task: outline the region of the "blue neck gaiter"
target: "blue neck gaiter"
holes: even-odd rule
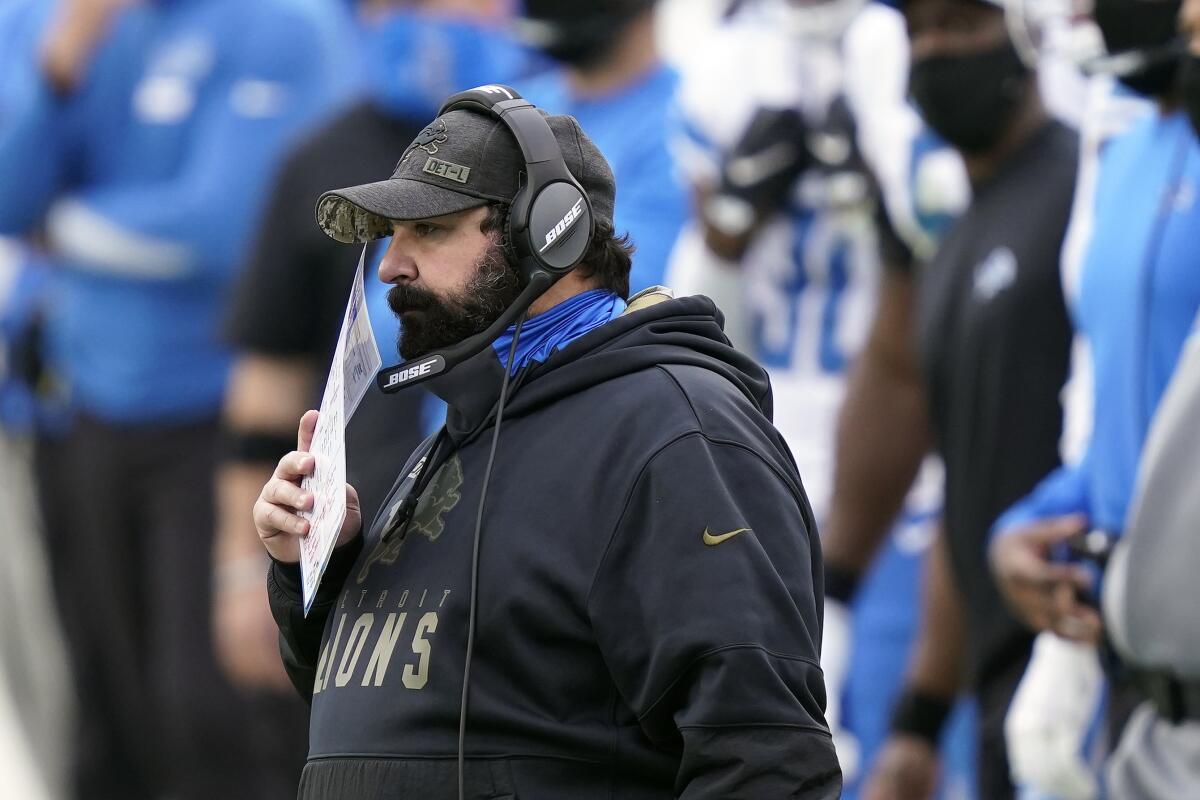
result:
[[[398,10],[362,29],[368,95],[383,110],[398,117],[425,120],[434,116],[445,98],[456,92],[487,83],[509,83],[528,73],[532,66],[530,53],[510,40],[501,29],[462,19],[408,10]]]
[[[626,302],[609,290],[595,289],[577,295],[526,321],[522,328],[511,372],[513,375],[529,363],[546,361],[552,353],[592,330],[620,316],[626,309]],[[502,365],[507,363],[515,326],[511,326],[491,345]]]

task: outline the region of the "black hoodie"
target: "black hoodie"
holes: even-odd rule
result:
[[[668,301],[656,294],[513,377],[488,490],[480,548],[476,627],[465,744],[466,797],[532,800],[609,800],[835,798],[842,782],[823,714],[825,695],[819,660],[822,586],[819,544],[809,505],[789,451],[770,421],[770,386],[764,371],[729,345],[712,302],[701,296]],[[268,584],[289,674],[312,703],[309,757],[299,798],[453,800],[457,797],[457,740],[468,623],[473,535],[503,369],[489,347],[431,385],[450,405],[447,426],[412,456],[368,534],[334,553],[309,619],[302,616],[298,568],[274,564]],[[406,515],[405,496],[420,497],[406,527],[394,524]]]

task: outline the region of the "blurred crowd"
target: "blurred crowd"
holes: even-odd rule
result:
[[[1200,616],[1192,612],[1200,557],[1194,475],[1200,475],[1200,343],[1191,336],[1200,307],[1200,0],[179,0],[8,0],[0,5],[0,719],[0,796],[27,798],[280,798],[292,796],[306,754],[307,710],[285,677],[266,593],[267,563],[248,512],[279,456],[293,448],[298,417],[319,402],[359,254],[330,241],[312,221],[322,191],[384,178],[450,93],[485,83],[505,83],[548,112],[575,115],[609,160],[619,186],[614,225],[637,245],[630,291],[660,284],[717,301],[729,338],[771,372],[775,422],[793,452],[819,524],[824,549],[826,710],[850,798],[1200,798]],[[445,412],[431,395],[368,393],[346,430],[348,473],[369,519],[389,489],[372,476],[390,475]],[[397,324],[379,281],[367,280],[367,307],[385,365],[396,361]],[[365,248],[368,277],[387,246]]]

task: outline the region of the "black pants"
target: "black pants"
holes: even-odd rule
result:
[[[236,690],[223,678],[215,661],[210,628],[211,553],[214,527],[213,479],[217,428],[215,421],[176,427],[117,427],[82,418],[67,438],[40,443],[37,466],[39,489],[60,612],[68,641],[80,706],[75,787],[78,798],[135,800],[166,796],[183,799],[293,798],[306,753],[307,710],[298,697],[253,695]]]

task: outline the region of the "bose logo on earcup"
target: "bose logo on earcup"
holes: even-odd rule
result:
[[[580,198],[560,221],[550,231],[545,234],[545,242],[544,247],[540,248],[539,253],[545,253],[558,238],[571,227],[580,218],[582,211],[583,198]]]

